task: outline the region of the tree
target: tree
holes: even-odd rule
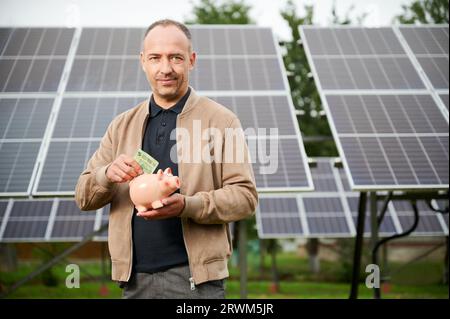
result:
[[[402,6],[404,12],[394,18],[394,22],[396,21],[402,24],[413,24],[417,23],[426,24],[438,24],[442,23],[449,24],[449,0],[416,0],[411,4]]]
[[[231,0],[223,1],[220,5],[217,0],[201,0],[199,4],[193,4],[193,12],[194,18],[185,22],[188,24],[250,24],[254,23],[250,17],[249,14],[251,7],[244,2],[246,1],[235,1]]]
[[[333,1],[332,14],[332,24],[339,25],[348,25],[353,23],[350,17],[350,13],[354,10],[355,7],[353,3],[350,7],[346,13],[344,18],[339,17],[336,10],[336,1],[337,0]],[[361,25],[365,19],[367,17],[368,13],[364,13],[360,16],[355,18],[358,20],[356,21],[358,25]]]

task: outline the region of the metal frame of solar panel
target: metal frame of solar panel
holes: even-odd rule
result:
[[[0,110],[6,114],[0,121],[0,176],[4,176],[0,185],[0,197],[29,196],[72,196],[78,176],[97,147],[102,136],[113,117],[149,97],[150,88],[139,64],[139,52],[145,28],[78,28],[74,29],[52,28],[0,28],[0,70],[16,80],[0,82]],[[258,192],[288,192],[312,190],[313,186],[306,157],[291,98],[285,68],[272,29],[253,26],[214,26],[192,25],[193,45],[198,54],[197,66],[191,75],[192,86],[200,93],[217,100],[237,113],[245,129],[255,129],[246,131],[251,153],[256,154],[268,145],[268,141],[277,140],[279,156],[278,169],[275,174],[267,175],[259,174],[269,164],[253,163]],[[34,64],[47,59],[50,66],[54,59],[62,64],[57,74],[50,77],[52,85],[44,83],[46,76],[35,76]],[[19,78],[15,75],[15,61],[32,61],[19,69],[32,75],[33,83],[25,87],[19,83],[28,83],[26,74]],[[278,135],[265,138],[257,128],[279,128]],[[50,49],[43,46],[50,42],[52,33],[59,36]]]
[[[256,214],[257,231],[260,238],[348,238],[356,236],[355,227],[358,209],[359,193],[351,191],[347,178],[343,169],[335,166],[336,158],[315,158],[311,160],[318,165],[311,167],[311,171],[316,189],[314,192],[295,195],[291,194],[278,195],[274,194],[261,194],[258,208]],[[410,228],[413,222],[413,213],[408,202],[396,200],[389,203],[387,212],[380,227],[380,236],[385,237],[401,233]],[[418,227],[412,236],[449,236],[448,215],[439,214],[430,210],[424,202],[419,201],[418,204],[421,215]],[[370,217],[366,216],[364,236],[370,237]],[[444,203],[433,203],[444,208]],[[379,202],[379,209],[383,204]]]
[[[418,59],[431,60],[439,58],[439,63],[448,65],[448,25],[438,26],[416,26],[400,27],[368,28],[343,26],[325,27],[302,26],[299,28],[304,48],[325,110],[352,189],[361,191],[382,190],[448,189],[448,133],[448,109],[445,105],[445,94],[448,94],[448,81],[442,80],[443,70],[437,75],[431,71],[421,69],[425,62],[419,63]],[[441,47],[439,54],[414,55],[410,44],[404,36],[405,30],[428,29],[447,39],[446,47]],[[432,82],[447,86],[447,91],[435,88]],[[440,46],[434,37],[434,46]],[[430,81],[426,74],[432,77]]]

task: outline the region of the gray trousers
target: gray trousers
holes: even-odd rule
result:
[[[189,281],[190,275],[189,266],[185,265],[172,268],[168,270],[151,274],[145,273],[135,273],[131,276],[130,281],[123,286],[122,299],[225,299],[224,280],[216,280],[196,285],[194,290],[191,289],[191,285]]]

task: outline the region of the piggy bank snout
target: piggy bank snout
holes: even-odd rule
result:
[[[180,181],[178,177],[176,176],[171,176],[163,179],[163,181],[162,181],[165,186],[170,188],[173,189],[178,189],[180,186]]]

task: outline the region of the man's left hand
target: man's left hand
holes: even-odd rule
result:
[[[160,208],[152,210],[137,213],[137,216],[142,217],[147,220],[151,220],[164,219],[174,217],[178,217],[181,213],[184,208],[185,203],[184,196],[178,193],[175,193],[169,197],[161,200],[161,201],[164,206]]]

